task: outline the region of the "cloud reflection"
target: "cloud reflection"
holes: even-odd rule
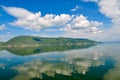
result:
[[[15,76],[13,80],[19,80],[17,79],[24,80],[22,79],[28,80],[36,78],[39,79],[43,79],[43,75],[45,75],[51,77],[55,77],[55,75],[60,74],[58,75],[71,76],[72,74],[73,73],[77,73],[85,75],[89,70],[90,67],[97,67],[101,65],[104,65],[104,62],[100,60],[100,57],[103,55],[94,53],[88,56],[87,55],[83,57],[84,56],[80,56],[80,55],[76,57],[76,53],[74,56],[70,54],[69,53],[69,57],[67,54],[64,58],[62,58],[58,61],[53,61],[53,62],[42,60],[35,60],[28,62],[24,62],[26,63],[13,67],[12,69],[16,70],[18,73],[19,74]]]

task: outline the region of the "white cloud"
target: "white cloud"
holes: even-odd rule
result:
[[[45,16],[41,16],[41,12],[35,13],[35,14],[28,11],[26,9],[13,7],[7,7],[3,6],[3,9],[9,14],[17,18],[18,19],[13,22],[9,24],[12,24],[10,25],[22,27],[26,29],[34,30],[39,31],[41,29],[50,27],[55,26],[64,26],[69,20],[70,22],[70,19],[74,16],[71,16],[67,14],[56,15],[52,14],[46,14]]]
[[[120,40],[120,36],[119,38],[120,32],[120,0],[100,0],[102,1],[98,2],[98,6],[100,7],[100,12],[106,16],[106,17],[110,18],[112,23],[112,27],[104,34],[105,37],[104,40],[105,38],[109,40],[115,39],[113,40]]]
[[[25,9],[16,7],[8,7],[2,6],[3,9],[8,13],[13,16],[17,18],[25,18],[27,16],[33,14]]]
[[[0,25],[0,30],[4,30],[5,28],[5,24],[1,24],[3,25]]]
[[[47,28],[54,26],[64,26],[71,18],[71,16],[66,14],[57,15],[49,14],[44,15],[46,16],[41,17],[40,12],[39,13],[33,14],[26,17],[27,18],[18,19],[14,22],[11,23],[11,25],[16,26],[24,27],[26,29],[34,30],[39,31],[40,29]]]
[[[119,27],[120,23],[120,0],[83,0],[81,1],[90,2],[96,2],[97,3],[99,7],[99,11],[103,14],[110,19],[111,19],[111,23],[112,27],[110,29],[106,30],[107,31],[98,35],[95,35],[94,38],[96,39],[109,41],[108,40],[110,41],[111,39],[111,41],[116,40],[120,40],[120,36],[119,38],[120,32],[120,25]]]
[[[81,1],[88,2],[99,2],[101,0],[83,0]]]
[[[74,31],[78,32],[76,31],[90,32],[95,33],[100,32],[98,27],[102,25],[102,23],[100,22],[95,21],[91,21],[87,20],[87,18],[85,16],[81,15],[77,16],[73,15],[71,16],[68,14],[55,15],[53,14],[46,14],[45,16],[41,16],[41,12],[35,13],[35,14],[28,11],[22,8],[11,7],[7,7],[3,6],[3,7],[5,11],[13,16],[17,17],[17,20],[11,23],[10,24],[14,26],[17,26],[22,27],[26,29],[34,30],[39,31],[40,29],[47,28],[54,26],[59,26],[61,27],[59,28],[64,27],[63,30],[66,31],[67,31],[67,30],[72,32]],[[17,12],[16,11],[20,11],[17,15]],[[78,8],[78,5],[75,7]],[[24,14],[25,16],[22,15]]]
[[[77,6],[76,4],[75,8],[71,9],[71,12],[77,11],[79,8],[78,4]]]
[[[108,17],[114,19],[112,18],[116,18],[120,17],[120,0],[102,0],[98,3],[100,7],[100,12],[104,14]]]
[[[77,16],[70,22],[70,23],[66,25],[67,26],[61,29],[62,30],[63,30],[67,32],[72,32],[79,33],[77,32],[88,33],[97,33],[101,32],[100,26],[104,25],[103,24],[102,22],[93,21],[89,21],[85,16],[81,15]]]

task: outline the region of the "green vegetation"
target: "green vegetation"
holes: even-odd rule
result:
[[[94,41],[87,39],[83,39],[75,38],[77,39],[73,38],[61,38],[63,37],[55,38],[46,38],[42,37],[28,36],[18,36],[16,37],[12,39],[11,39],[5,43],[1,44],[4,46],[11,46],[9,47],[13,46],[11,47],[22,46],[44,46],[59,45],[76,45],[91,44],[96,44],[96,41]]]
[[[5,42],[0,42],[0,49],[1,51],[2,49],[1,45],[2,47],[4,43]]]
[[[98,42],[86,39],[70,38],[61,38],[63,37],[57,38],[46,38],[42,37],[28,36],[18,36],[14,38],[9,40],[10,41],[4,42],[6,43],[1,43],[0,50],[4,50],[3,49],[10,51],[10,52],[15,54],[18,55],[28,55],[38,53],[44,52],[57,51],[61,51],[73,49],[78,49],[87,48],[96,44]]]
[[[0,46],[4,44],[4,42],[0,42]]]
[[[11,47],[4,47],[5,50],[7,50],[12,53],[18,55],[22,56],[27,55],[36,54],[46,52],[58,51],[62,51],[75,49],[79,49],[88,48],[94,45],[91,44],[87,45],[89,44],[85,45],[81,45],[83,46],[79,45],[61,45],[55,46],[57,45],[51,46],[34,46],[20,47],[13,47],[15,48]]]

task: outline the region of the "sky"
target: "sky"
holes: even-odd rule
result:
[[[120,41],[120,25],[120,0],[0,0],[0,41],[7,41],[12,38],[16,36],[27,35],[31,36],[50,37],[61,37],[80,38],[85,38],[94,40],[99,41]]]

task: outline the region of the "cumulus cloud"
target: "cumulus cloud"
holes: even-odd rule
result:
[[[45,16],[41,16],[41,12],[36,13],[32,13],[26,10],[27,9],[12,7],[7,7],[3,6],[3,9],[9,14],[13,16],[17,17],[17,20],[11,23],[10,24],[14,26],[17,26],[22,27],[26,29],[34,30],[39,31],[40,29],[47,28],[54,26],[60,26],[60,28],[63,27],[65,27],[61,29],[65,31],[69,30],[67,31],[81,31],[79,30],[83,31],[84,29],[84,32],[97,32],[98,30],[97,26],[98,27],[102,25],[102,23],[101,22],[93,21],[86,20],[88,19],[85,16],[81,15],[78,16],[66,14],[57,15],[51,14],[46,14]],[[78,8],[78,5],[75,7]],[[24,14],[25,16],[22,15]]]
[[[73,12],[79,9],[79,6],[77,5],[76,4],[75,8],[71,9],[71,12]]]
[[[0,30],[4,30],[5,28],[5,24],[1,24],[3,25],[0,25]]]
[[[102,0],[98,3],[100,7],[100,12],[104,14],[106,14],[104,15],[110,18],[115,19],[117,18],[117,20],[119,16],[120,18],[120,0]]]
[[[120,23],[120,0],[83,0],[81,1],[88,2],[96,2],[97,3],[99,7],[99,11],[103,14],[108,18],[111,19],[111,25],[112,25],[110,29],[106,30],[106,32],[100,34],[93,37],[100,39],[98,40],[120,40],[120,36],[119,38],[120,32],[120,25],[119,27]]]
[[[67,14],[56,15],[52,14],[46,14],[45,16],[41,16],[41,12],[33,13],[30,12],[25,9],[21,8],[11,7],[7,7],[3,6],[3,9],[9,14],[17,18],[17,20],[11,23],[10,24],[14,26],[17,26],[22,27],[26,29],[34,30],[39,31],[41,29],[50,27],[55,26],[65,26],[65,25],[69,20],[70,22],[70,19],[74,16],[71,16]]]
[[[112,23],[112,27],[106,32],[105,37],[109,39],[111,39],[111,35],[113,38],[113,39],[118,40],[120,40],[120,36],[119,38],[120,32],[120,25],[119,27],[120,23],[120,0],[100,0],[102,1],[98,2],[98,6],[100,7],[100,12],[106,16],[106,17],[110,18]]]
[[[99,2],[101,0],[83,0],[81,1],[88,2]]]
[[[80,16],[76,16],[70,23],[66,25],[67,26],[61,29],[62,30],[63,30],[67,32],[78,32],[91,33],[98,33],[102,31],[100,28],[101,25],[102,27],[103,23],[101,22],[94,21],[90,21],[87,19],[88,18],[82,15],[78,15]]]

